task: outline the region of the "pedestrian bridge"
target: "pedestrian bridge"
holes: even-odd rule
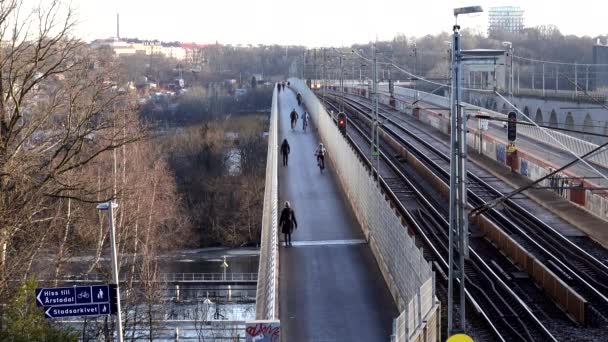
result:
[[[396,341],[436,341],[439,337],[440,316],[431,267],[407,232],[407,228],[389,202],[365,161],[360,158],[339,131],[333,120],[317,98],[300,79],[290,79],[290,86],[281,91],[274,90],[270,122],[259,274],[257,286],[256,319],[280,321],[282,341],[390,341],[392,336]],[[284,201],[290,201],[298,222],[298,228],[293,235],[293,247],[282,246],[278,218]],[[290,128],[289,114],[294,108],[301,114],[306,109],[311,117],[310,130],[303,132],[300,120],[295,131]],[[326,170],[321,174],[315,160],[314,152],[320,141],[327,149]],[[287,139],[291,148],[288,166],[283,166],[278,157],[279,147],[283,139]],[[294,95],[299,92],[303,98],[303,105],[299,107]]]

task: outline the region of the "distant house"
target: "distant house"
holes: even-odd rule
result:
[[[174,58],[180,60],[186,59],[187,55],[187,50],[178,43],[164,43],[157,40],[147,40],[131,39],[123,40],[115,38],[110,38],[108,39],[99,39],[94,41],[89,45],[93,48],[108,48],[112,49],[115,55],[118,56],[138,54],[151,55],[161,55],[170,58]]]

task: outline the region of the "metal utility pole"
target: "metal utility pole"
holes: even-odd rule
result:
[[[589,88],[588,90],[589,82],[589,65],[586,65],[586,79],[585,88],[585,92],[588,92]]]
[[[359,84],[362,84],[362,70],[363,64],[361,64],[359,68]]]
[[[375,139],[376,149],[376,171],[377,177],[380,177],[380,122],[380,114],[378,110],[378,102],[380,99],[380,95],[378,92],[378,52],[376,48],[376,44],[378,43],[378,39],[376,36],[376,43],[374,43],[374,111],[375,115],[374,118],[376,133],[372,138]]]
[[[305,58],[306,50],[304,50],[302,56],[302,60],[301,67],[302,65],[301,72],[301,79],[304,80],[304,76],[305,62]]]
[[[557,94],[559,85],[558,82],[558,77],[559,73],[558,70],[559,66],[557,64],[555,67],[555,91]]]
[[[574,75],[575,81],[574,79],[575,87],[575,95],[578,95],[578,79],[577,68],[577,64],[575,61],[574,66]]]
[[[322,51],[323,52],[323,56],[322,73],[323,82],[322,87],[322,96],[324,108],[326,104],[325,97],[327,84],[326,77],[326,50],[324,47]]]
[[[545,63],[543,63],[542,66],[542,92],[543,98],[545,95]]]
[[[377,59],[377,55],[375,43],[373,43],[372,46],[372,92],[371,92],[373,104],[372,105],[372,114],[371,137],[371,152],[372,170],[374,157],[376,158],[376,163],[377,165],[376,170],[377,176],[379,169],[379,154],[378,131],[378,80]]]
[[[508,89],[509,93],[510,101],[513,102],[513,95],[514,79],[513,58],[514,60],[513,51],[514,51],[513,47],[513,43],[509,41],[504,41],[502,44],[503,46],[508,47],[508,53],[510,57],[509,65],[510,63],[509,72],[509,87]]]
[[[108,217],[110,232],[111,260],[113,282],[116,286],[116,306],[117,310],[116,315],[116,326],[117,342],[123,342],[123,331],[122,322],[121,303],[120,294],[119,273],[116,246],[116,232],[115,230],[113,210],[118,207],[118,204],[112,201],[97,205],[98,210],[108,210]]]
[[[532,68],[532,90],[535,90],[535,66],[533,63]]]
[[[513,67],[514,51],[512,44],[511,42],[510,49],[511,58],[510,65],[510,100],[513,104],[513,97],[514,79],[514,71]]]
[[[317,49],[315,49],[314,56],[315,76],[314,74],[315,80],[315,84],[317,84],[318,86],[319,80],[319,73],[318,60]]]
[[[344,94],[343,75],[343,58],[341,54],[339,57],[339,66],[340,70],[339,71],[340,79],[339,83],[341,95],[340,108],[340,113],[344,113]]]
[[[414,75],[415,73],[416,77],[414,88],[416,91],[416,95],[417,93],[417,87],[419,70],[418,69],[418,62],[417,47],[414,43],[413,51],[415,59],[415,70]]]
[[[520,67],[518,67],[517,72],[517,92],[519,95],[520,91]]]
[[[460,33],[460,26],[456,23],[453,27],[452,56],[452,85],[450,125],[451,134],[450,169],[449,228],[449,264],[448,297],[448,337],[457,332],[464,332],[466,327],[465,304],[465,272],[464,268],[465,260],[468,256],[468,223],[467,200],[467,171],[466,167],[467,155],[467,145],[466,141],[467,127],[467,118],[461,103],[461,73],[460,64],[461,60]],[[459,326],[455,326],[454,294],[455,280],[459,280],[458,308],[460,319]],[[454,9],[455,19],[460,14],[477,13],[482,12],[481,7],[476,6]]]

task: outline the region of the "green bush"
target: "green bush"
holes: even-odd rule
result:
[[[45,317],[43,309],[36,306],[35,291],[37,286],[37,282],[35,278],[31,278],[20,284],[13,296],[13,298],[5,308],[3,318],[3,328],[0,332],[0,341],[25,342],[39,341],[50,342],[63,342],[78,341],[78,335],[73,329],[64,329],[55,326]]]

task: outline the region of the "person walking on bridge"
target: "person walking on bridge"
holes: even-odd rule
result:
[[[303,124],[302,125],[303,130],[305,133],[308,125],[309,118],[309,115],[305,110],[302,115],[302,120]]]
[[[288,142],[287,139],[284,139],[281,145],[280,150],[281,153],[283,158],[283,166],[287,166],[288,164],[288,156],[290,152],[290,147]]]
[[[296,108],[293,108],[290,114],[291,124],[291,128],[293,131],[295,127],[299,116],[295,109]]]
[[[285,206],[281,213],[279,224],[281,228],[281,232],[284,234],[284,238],[285,246],[292,246],[291,239],[291,235],[295,228],[297,230],[297,223],[294,210],[290,206],[289,201],[285,201]]]

